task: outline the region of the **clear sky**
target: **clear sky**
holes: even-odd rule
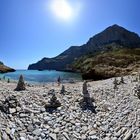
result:
[[[107,27],[113,24],[117,24],[137,33],[140,35],[140,0],[0,0],[0,60],[4,62],[7,65],[17,69],[23,69],[27,68],[29,64],[33,63],[45,57],[53,57],[57,55],[65,50],[71,46],[77,45],[81,45],[87,42],[90,37],[101,31]]]

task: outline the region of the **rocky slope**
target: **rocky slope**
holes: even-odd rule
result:
[[[13,91],[16,87],[16,83],[8,83],[0,80],[0,139],[5,140],[139,140],[140,138],[140,99],[136,95],[134,91],[135,87],[137,87],[138,81],[135,76],[124,77],[124,83],[118,84],[116,90],[114,90],[114,78],[102,81],[92,82],[88,82],[88,86],[87,89],[90,95],[94,99],[93,103],[96,108],[96,114],[91,112],[90,110],[81,110],[79,103],[83,97],[82,91],[82,87],[83,83],[81,82],[73,84],[64,84],[65,88],[64,94],[60,94],[61,87],[56,84],[49,83],[43,86],[39,85],[26,85],[27,90],[21,91]],[[61,105],[58,109],[53,111],[53,113],[46,112],[44,106],[52,96],[54,92],[56,96],[59,101],[60,101]],[[1,110],[5,106],[8,105],[8,112]],[[119,76],[116,80],[120,81]]]
[[[80,57],[84,55],[91,54],[91,53],[94,54],[98,52],[108,50],[108,48],[104,46],[108,45],[106,44],[116,43],[117,45],[117,47],[120,46],[124,48],[124,47],[131,48],[140,47],[140,37],[135,33],[129,31],[117,25],[114,25],[109,27],[102,32],[96,35],[89,39],[89,41],[85,44],[81,46],[73,46],[59,55],[53,58],[44,58],[38,62],[33,64],[29,65],[28,69],[35,69],[42,70],[46,69],[61,70],[71,70],[71,64]]]
[[[0,63],[0,73],[12,72],[16,71],[15,70],[7,66],[5,66],[1,61]]]
[[[94,55],[87,55],[83,57],[82,57],[73,63],[72,67],[74,70],[75,71],[79,71],[82,73],[83,79],[92,79],[97,80],[109,78],[124,75],[128,75],[132,73],[140,70],[140,48],[133,49],[129,49],[127,48],[123,49],[120,47],[121,49],[111,49],[111,47],[114,48],[115,48],[116,44],[111,44],[107,47],[109,48],[112,50],[105,52],[104,52]]]

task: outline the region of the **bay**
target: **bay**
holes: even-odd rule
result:
[[[77,81],[81,81],[82,79],[81,74],[77,73],[65,72],[57,71],[51,70],[53,71],[43,70],[45,71],[31,70],[16,70],[15,72],[11,72],[3,74],[0,74],[1,79],[2,78],[4,77],[7,81],[7,79],[14,80],[18,80],[20,75],[22,74],[24,77],[25,81],[33,83],[41,83],[52,82],[56,82],[58,77],[60,76],[60,77],[63,82],[74,81],[72,80]]]

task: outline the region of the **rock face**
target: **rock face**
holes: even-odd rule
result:
[[[89,55],[82,57],[78,60],[74,62],[73,67],[75,70],[79,70],[82,72],[82,76],[85,80],[87,79],[100,80],[109,78],[114,77],[118,77],[126,75],[129,75],[134,72],[138,72],[140,68],[140,48],[131,49],[125,48],[126,49],[122,48],[121,49],[117,49],[111,50],[107,52],[103,52],[99,54],[95,55]],[[108,47],[114,47],[117,45],[115,44],[110,44],[112,45],[108,45]]]
[[[80,57],[87,54],[94,54],[101,51],[108,50],[109,48],[104,46],[106,46],[108,44],[114,43],[119,44],[114,47],[132,47],[130,48],[140,47],[140,37],[135,33],[129,31],[117,25],[114,25],[109,27],[102,32],[96,35],[89,39],[89,41],[85,44],[81,46],[73,46],[59,55],[53,58],[44,58],[36,63],[29,65],[28,69],[37,70],[43,70],[47,69],[56,70],[60,70],[73,71],[72,67],[71,69],[71,64]]]
[[[3,62],[0,61],[0,73],[12,72],[16,71],[15,70],[11,68],[4,65]]]
[[[21,91],[26,89],[25,86],[23,75],[20,75],[19,80],[17,86],[15,90],[17,91]]]

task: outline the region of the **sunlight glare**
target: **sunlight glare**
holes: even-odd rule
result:
[[[51,5],[50,3],[50,7],[53,13],[59,18],[65,20],[71,20],[73,16],[74,12],[71,5],[70,4],[67,0],[52,0]]]

